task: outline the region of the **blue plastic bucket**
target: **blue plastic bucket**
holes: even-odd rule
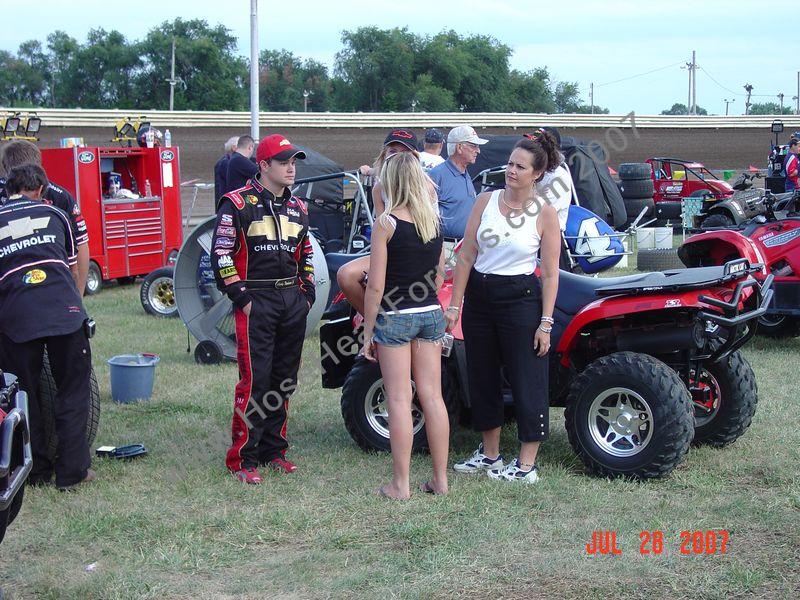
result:
[[[134,355],[129,354],[115,356],[107,361],[110,367],[111,394],[114,401],[120,403],[131,403],[143,400],[147,400],[151,397],[154,383],[155,367],[160,359],[157,354],[142,353]]]

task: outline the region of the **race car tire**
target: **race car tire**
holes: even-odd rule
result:
[[[667,270],[685,268],[677,253],[677,249],[643,249],[637,251],[637,270],[645,272],[662,271]]]
[[[45,439],[48,440],[48,455],[51,461],[55,461],[57,450],[58,440],[55,427],[56,399],[57,389],[52,373],[47,353],[45,353],[40,381],[39,393],[38,397],[40,408]],[[87,441],[90,446],[94,443],[99,426],[100,412],[100,397],[98,384],[93,368],[90,375],[90,398],[86,433]]]
[[[756,410],[758,399],[756,379],[751,366],[738,350],[723,360],[702,367],[700,378],[693,383],[710,389],[712,406],[705,407],[698,403],[694,403],[695,425],[694,445],[705,444],[716,447],[722,447],[732,443],[740,437],[750,425]]]
[[[644,180],[624,180],[619,183],[619,189],[624,200],[630,199],[653,198],[654,192],[654,187],[653,182],[649,179]]]
[[[694,436],[694,415],[689,392],[676,372],[664,363],[648,355],[630,352],[618,352],[597,359],[576,377],[570,387],[565,414],[565,424],[571,446],[591,474],[607,477],[625,477],[635,479],[659,478],[668,475],[684,460]]]
[[[621,180],[626,181],[650,179],[651,177],[651,166],[647,163],[621,163],[618,170],[618,175]]]

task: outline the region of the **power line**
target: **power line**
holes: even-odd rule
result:
[[[718,86],[731,94],[739,96],[745,96],[748,94],[737,92],[723,85],[718,81],[709,73],[707,69],[702,67],[698,67],[699,70],[703,71],[706,76]],[[751,94],[752,97],[772,97],[775,95],[769,94]]]
[[[599,84],[594,87],[601,87],[614,84],[633,79],[647,75],[664,70],[683,64],[683,60],[675,63],[661,67],[645,72],[633,75],[616,80]]]

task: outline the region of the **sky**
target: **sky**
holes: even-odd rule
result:
[[[341,48],[341,32],[363,26],[406,27],[414,33],[428,35],[451,29],[459,33],[490,35],[513,49],[511,67],[524,71],[546,66],[556,80],[578,82],[584,103],[589,103],[589,84],[594,82],[594,102],[616,114],[656,114],[678,102],[687,103],[688,71],[680,67],[691,60],[692,49],[697,52],[697,104],[712,114],[725,114],[725,99],[732,100],[730,114],[744,113],[746,82],[754,86],[752,102],[778,102],[777,93],[785,93],[784,104],[794,106],[800,62],[800,39],[789,31],[800,23],[800,13],[792,2],[784,18],[763,1],[740,0],[651,3],[628,0],[589,1],[471,0],[375,0],[370,3],[347,0],[306,0],[302,2],[258,1],[260,49],[287,49],[304,58],[314,58],[332,67],[336,52]],[[239,41],[239,53],[250,56],[250,0],[225,0],[217,3],[203,0],[142,0],[123,2],[115,0],[39,0],[35,18],[19,16],[24,26],[4,28],[0,41],[0,50],[16,51],[20,43],[29,39],[46,40],[47,35],[59,28],[83,43],[90,28],[118,29],[130,40],[140,39],[153,27],[177,17],[224,24]],[[23,0],[0,0],[2,15],[25,10]]]

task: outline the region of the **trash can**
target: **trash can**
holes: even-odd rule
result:
[[[107,361],[110,367],[110,378],[112,399],[116,402],[126,404],[149,399],[151,397],[154,383],[155,368],[160,359],[158,355],[149,353],[116,355]]]

